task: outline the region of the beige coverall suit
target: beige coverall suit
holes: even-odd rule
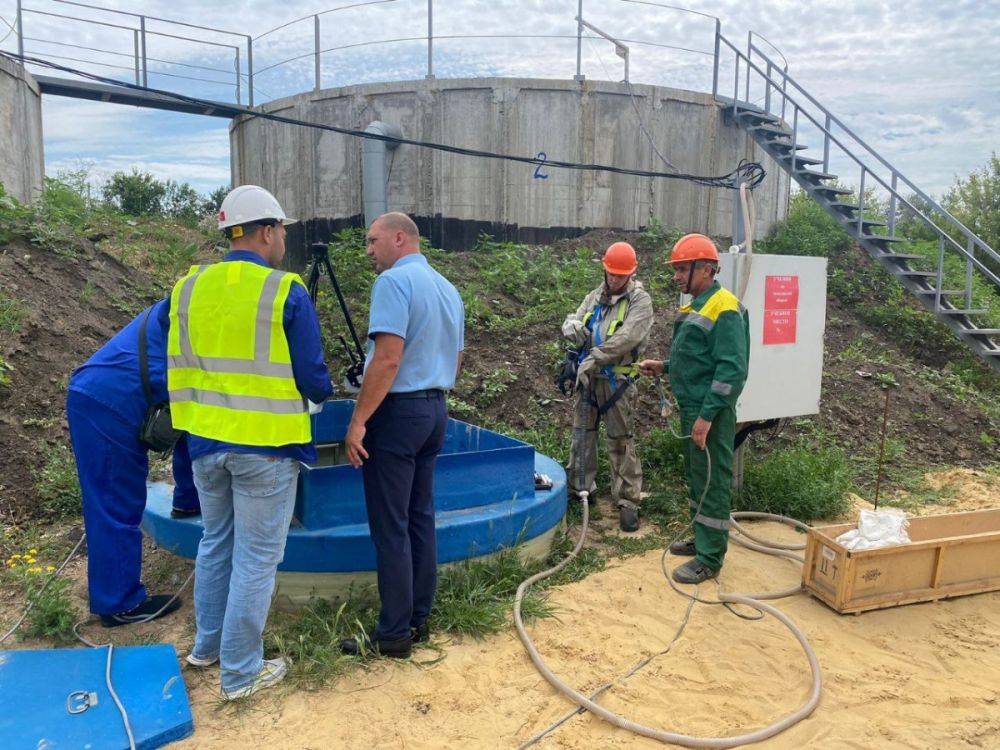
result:
[[[590,372],[589,389],[578,389],[575,397],[573,435],[568,470],[568,488],[571,493],[596,491],[597,453],[597,432],[600,418],[605,421],[611,476],[611,500],[617,505],[631,505],[638,508],[642,486],[642,471],[633,436],[633,414],[636,398],[636,385],[628,383],[622,375],[613,375],[617,387],[628,387],[626,391],[602,417],[598,416],[598,406],[608,402],[614,390],[605,368],[631,364],[640,360],[648,339],[653,320],[652,300],[640,282],[632,278],[621,294],[609,297],[604,284],[589,293],[577,310],[565,319],[562,329],[563,335],[577,345],[586,343],[590,348],[587,356],[595,361]]]

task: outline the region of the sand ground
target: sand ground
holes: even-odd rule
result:
[[[813,716],[758,748],[1000,748],[1000,592],[842,617],[805,593],[776,603],[802,627],[817,652],[823,675],[822,701]],[[196,734],[177,748],[513,748],[572,709],[533,669],[512,629],[507,633],[485,639],[441,639],[446,658],[430,667],[382,661],[311,694],[281,689],[256,697],[248,707],[219,706],[216,671],[185,672],[195,716]],[[771,617],[757,623],[739,619],[722,607],[697,605],[683,634],[670,651],[603,695],[600,702],[636,721],[668,730],[700,735],[733,735],[752,730],[793,710],[805,700],[810,684],[807,660],[789,632]],[[640,660],[667,647],[684,616],[687,602],[668,588],[660,572],[659,551],[611,563],[605,571],[552,592],[559,616],[529,626],[538,648],[557,674],[585,692],[617,678]],[[720,583],[727,590],[761,591],[789,587],[799,581],[799,565],[732,546]],[[653,748],[661,745],[611,726],[589,715],[577,715],[540,742],[542,748]],[[938,512],[997,506],[992,482],[983,483],[972,473],[942,480],[954,489],[952,501]],[[771,538],[793,540],[797,533],[772,523],[756,527]],[[704,584],[701,592],[711,596],[715,585]]]

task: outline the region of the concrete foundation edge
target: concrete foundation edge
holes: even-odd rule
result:
[[[282,572],[278,571],[273,606],[281,611],[294,611],[304,607],[313,597],[335,602],[345,600],[349,594],[368,594],[374,599],[377,595],[375,591],[377,580],[375,571],[362,571],[346,573],[326,573]],[[556,532],[565,527],[564,520],[543,533],[515,547],[521,557],[528,560],[542,560],[550,553]],[[471,561],[488,559],[500,553],[495,552],[483,556],[441,565],[439,570]]]

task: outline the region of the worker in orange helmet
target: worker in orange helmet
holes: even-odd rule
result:
[[[711,239],[701,234],[688,234],[674,245],[669,261],[682,292],[692,296],[690,303],[681,307],[675,320],[669,362],[651,359],[643,360],[639,365],[642,375],[659,376],[666,370],[680,410],[682,434],[692,436],[685,444],[685,468],[688,481],[695,538],[676,542],[669,547],[673,554],[693,558],[674,570],[672,576],[676,582],[695,584],[716,576],[721,568],[727,547],[730,522],[732,470],[736,416],[736,403],[746,381],[749,361],[749,327],[747,314],[739,299],[715,280],[719,265],[718,251]],[[709,488],[702,501],[706,481]]]
[[[642,472],[633,435],[633,415],[636,397],[635,379],[639,357],[647,342],[653,320],[652,300],[635,276],[638,265],[634,248],[626,242],[615,242],[608,247],[603,257],[604,282],[587,295],[577,310],[566,318],[562,326],[563,336],[579,349],[568,485],[570,494],[577,496],[585,490],[592,499],[596,490],[597,454],[597,433],[601,420],[605,422],[611,477],[611,499],[618,508],[620,529],[635,532],[639,526],[639,507],[642,485]]]

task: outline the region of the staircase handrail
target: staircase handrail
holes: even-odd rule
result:
[[[846,156],[858,164],[866,174],[870,174],[873,178],[934,230],[942,240],[947,240],[968,261],[973,264],[995,284],[1000,286],[1000,277],[928,217],[862,161],[826,127],[822,124],[790,94],[784,93],[785,97],[834,143],[842,149]],[[729,47],[738,57],[746,62],[748,66],[754,70],[766,81],[780,89],[778,83],[725,37],[720,35],[721,41]],[[1000,255],[951,216],[956,224],[961,227],[970,238],[977,240],[979,244],[991,257],[1000,262]],[[947,217],[951,215],[943,211]],[[776,64],[771,60],[771,66]],[[738,101],[733,104],[738,107]]]
[[[751,44],[751,49],[780,71],[783,78],[796,89],[835,123],[856,142],[922,199],[950,220],[969,239],[996,259],[1000,261],[1000,255],[980,237],[970,230],[965,225],[877,152],[839,118],[823,105],[787,72],[787,68],[783,69],[763,51],[755,45]],[[775,84],[781,90],[783,95],[787,97],[787,91]],[[869,173],[874,174],[869,168]]]

